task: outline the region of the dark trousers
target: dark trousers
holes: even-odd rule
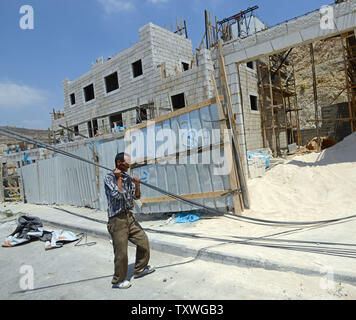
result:
[[[129,241],[136,245],[136,258],[134,272],[136,274],[144,270],[148,263],[150,258],[150,253],[148,237],[140,225],[135,219],[131,211],[126,211],[115,216],[109,219],[107,227],[113,241],[114,257],[114,277],[118,277],[118,282],[125,280],[127,275],[128,267],[128,241]]]

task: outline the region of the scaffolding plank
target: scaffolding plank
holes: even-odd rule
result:
[[[238,181],[237,171],[232,155],[231,141],[229,139],[229,143],[224,148],[226,156],[226,159],[228,163],[228,167],[231,168],[229,175],[230,187],[233,190],[240,188],[239,179]],[[235,214],[241,214],[243,210],[243,203],[241,195],[233,195],[232,198],[233,199],[234,211]],[[217,104],[219,116],[219,120],[226,119],[226,115],[225,115],[222,107],[219,98],[217,98]],[[215,74],[211,73],[211,77],[216,97],[219,97],[214,75]],[[223,135],[227,131],[227,121],[220,121],[220,126]]]
[[[179,195],[182,197],[191,200],[197,199],[212,198],[216,198],[224,196],[230,196],[229,192],[231,191],[229,190],[223,190],[221,191],[206,192],[200,193],[185,194]],[[144,204],[154,203],[167,202],[178,201],[178,200],[168,196],[161,196],[163,197],[158,197],[146,198],[140,199],[141,203]]]

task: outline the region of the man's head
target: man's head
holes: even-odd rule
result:
[[[120,152],[122,153],[118,153],[115,158],[115,167],[124,172],[127,172],[130,167],[131,159],[130,155],[124,152]]]

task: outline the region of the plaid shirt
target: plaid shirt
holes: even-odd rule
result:
[[[140,198],[135,196],[136,189],[136,185],[132,181],[130,177],[123,177],[122,182],[123,191],[120,190],[117,185],[117,179],[115,175],[111,172],[106,175],[104,179],[104,183],[105,191],[108,203],[108,217],[110,218],[117,215],[122,212],[127,210],[131,210],[134,206],[133,199],[138,200],[136,199]]]

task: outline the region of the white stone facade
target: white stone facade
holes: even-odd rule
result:
[[[185,99],[185,105],[192,105],[214,96],[209,73],[213,68],[209,50],[203,50],[196,57],[193,53],[191,40],[150,23],[139,29],[140,39],[138,43],[114,56],[110,60],[98,59],[96,64],[92,65],[92,70],[73,81],[63,80],[65,106],[64,111],[65,117],[53,121],[53,130],[60,130],[59,125],[67,126],[72,129],[77,126],[80,134],[89,136],[88,121],[97,120],[98,130],[107,133],[110,128],[110,116],[121,112],[123,123],[127,128],[136,124],[136,111],[138,106],[151,105],[156,117],[158,109],[160,115],[172,111],[171,95],[184,93]],[[118,76],[119,88],[108,93],[106,92],[105,77],[116,72]],[[84,96],[84,87],[93,84],[95,98],[86,102]],[[138,60],[142,62],[142,75],[134,78],[132,64]],[[75,94],[75,104],[71,104],[70,94]],[[166,78],[162,77],[161,65],[165,67]],[[188,65],[189,69],[183,72],[182,62]],[[151,114],[147,112],[147,116],[149,119]]]

